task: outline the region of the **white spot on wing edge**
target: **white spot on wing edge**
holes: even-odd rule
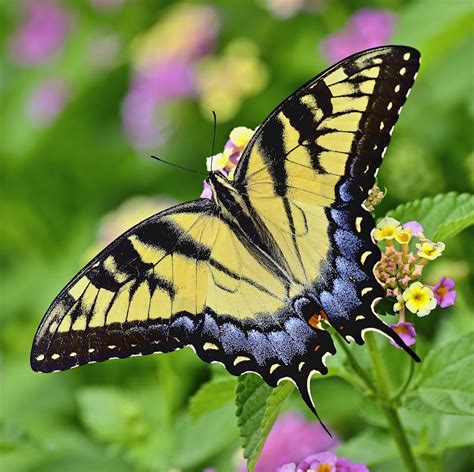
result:
[[[234,361],[233,364],[235,366],[241,363],[242,362],[250,361],[251,359],[249,357],[245,356],[237,356]]]
[[[279,367],[280,367],[280,364],[276,363],[274,364],[272,364],[269,370],[270,375],[271,374]]]
[[[203,346],[203,350],[207,351],[208,350],[219,350],[219,348],[216,344],[209,342],[205,342]]]

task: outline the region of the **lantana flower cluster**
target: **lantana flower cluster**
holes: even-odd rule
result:
[[[370,472],[366,465],[352,463],[349,459],[340,457],[330,451],[320,453],[311,455],[307,457],[301,462],[299,464],[291,463],[282,466],[277,469],[277,472]]]
[[[375,268],[375,274],[382,285],[388,298],[396,298],[392,311],[399,314],[398,323],[390,325],[401,337],[407,345],[415,344],[416,332],[412,324],[404,320],[407,311],[421,317],[429,315],[437,306],[444,308],[454,304],[456,296],[453,280],[443,276],[433,287],[422,282],[423,269],[432,261],[441,257],[445,248],[445,243],[432,241],[425,236],[423,227],[418,221],[410,221],[404,224],[391,217],[386,217],[379,221],[372,233],[373,239],[383,247],[381,259]]]
[[[229,180],[233,180],[233,177],[236,166],[245,148],[256,131],[246,127],[236,127],[231,132],[222,152],[214,155],[206,159],[206,166],[208,171],[218,171],[225,175]],[[206,179],[203,184],[203,190],[201,194],[201,198],[212,199],[212,190]]]

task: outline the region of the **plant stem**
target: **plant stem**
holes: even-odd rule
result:
[[[414,455],[397,411],[395,407],[382,406],[392,434],[397,444],[402,460],[404,463],[407,470],[411,472],[417,472],[418,470]]]
[[[418,472],[418,467],[416,463],[415,458],[405,431],[399,417],[397,409],[390,401],[391,396],[390,391],[389,378],[374,337],[372,333],[367,333],[365,338],[372,364],[377,388],[377,396],[387,420],[390,430],[399,450],[401,458],[404,463],[407,470],[411,472]]]
[[[405,392],[410,384],[413,377],[414,371],[415,373],[415,361],[412,359],[410,359],[410,363],[409,372],[406,379],[399,389],[394,395],[392,399],[394,402],[399,400],[400,398]]]
[[[338,333],[335,336],[336,341],[341,347],[343,349],[350,364],[353,369],[359,376],[364,382],[369,390],[375,394],[376,391],[373,382],[360,365],[345,342]]]

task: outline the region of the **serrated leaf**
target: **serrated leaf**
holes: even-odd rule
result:
[[[470,333],[462,337],[430,352],[425,361],[420,374],[413,388],[405,397],[403,404],[406,408],[429,412],[435,411],[441,413],[453,415],[474,415],[474,377],[472,373],[474,369],[474,333]]]
[[[426,198],[401,205],[387,214],[403,223],[414,220],[418,221],[424,226],[424,234],[429,238],[436,241],[445,240],[456,235],[464,229],[474,224],[474,195],[468,194],[458,194],[454,192],[444,194],[440,194],[433,198]]]
[[[237,380],[234,378],[217,378],[209,381],[202,386],[190,400],[189,411],[191,417],[195,422],[203,415],[220,407],[230,402],[234,399]]]
[[[244,457],[247,459],[249,471],[253,471],[266,439],[271,430],[284,402],[294,390],[294,385],[288,381],[283,382],[277,388],[272,388],[265,383],[261,378],[253,374],[248,374],[238,378],[236,401],[238,422],[243,443],[244,453]]]

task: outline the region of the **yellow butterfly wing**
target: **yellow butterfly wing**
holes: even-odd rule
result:
[[[205,362],[221,362],[233,375],[255,370],[273,387],[283,378],[293,379],[310,408],[315,411],[309,392],[309,380],[314,371],[327,372],[323,359],[336,351],[330,335],[321,327],[321,319],[327,320],[346,338],[362,342],[365,329],[379,329],[411,352],[396,335],[373,313],[373,306],[382,291],[372,272],[380,253],[370,238],[373,221],[363,205],[389,141],[391,132],[419,67],[419,52],[410,48],[394,46],[373,49],[347,58],[298,90],[270,114],[247,147],[236,169],[234,182],[215,187],[216,201],[197,200],[152,216],[121,236],[80,272],[52,303],[36,334],[31,355],[32,369],[45,372],[63,370],[87,363],[157,352],[168,352],[190,344]],[[226,204],[233,206],[235,213],[222,211]],[[211,176],[217,186],[218,176]]]
[[[293,279],[302,286],[302,293],[310,292],[314,305],[308,312],[309,317],[321,311],[346,340],[354,339],[363,344],[363,333],[368,329],[375,329],[394,339],[412,355],[417,357],[373,312],[374,303],[384,294],[373,273],[374,266],[380,259],[380,251],[369,235],[375,223],[363,203],[375,182],[376,175],[401,109],[412,86],[419,66],[419,53],[410,47],[387,46],[366,51],[347,58],[301,88],[281,104],[265,121],[252,138],[235,172],[235,183],[263,232],[271,234],[284,259]]]

